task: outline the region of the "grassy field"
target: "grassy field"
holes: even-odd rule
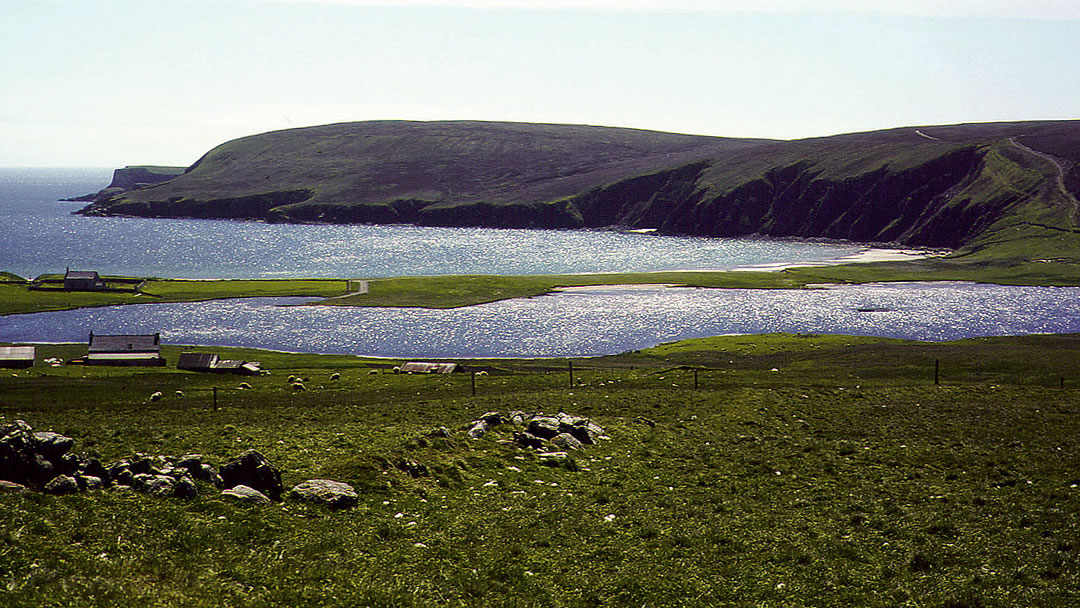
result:
[[[0,282],[0,315],[37,312],[112,305],[199,301],[226,298],[297,296],[330,297],[346,294],[346,281],[340,279],[217,280],[210,281],[194,280],[160,279],[151,278],[136,292],[109,292],[65,291],[61,289],[29,290],[26,283],[10,282]]]
[[[209,488],[192,502],[105,491],[68,497],[0,495],[0,604],[7,606],[296,606],[319,605],[424,606],[1075,606],[1080,599],[1080,335],[1066,335],[924,343],[844,336],[772,335],[723,337],[683,342],[617,356],[580,360],[510,360],[461,362],[489,373],[477,379],[474,397],[471,375],[421,376],[390,374],[394,361],[214,348],[227,357],[260,360],[272,375],[247,379],[253,389],[239,390],[240,378],[155,369],[43,367],[0,375],[0,421],[22,420],[76,438],[76,449],[108,461],[138,452],[177,455],[196,452],[217,465],[251,447],[260,450],[282,469],[286,488],[312,476],[342,480],[362,494],[358,508],[339,512],[293,503],[251,508],[223,501]],[[543,466],[531,452],[508,443],[509,428],[470,442],[460,429],[487,410],[579,413],[601,424],[611,438],[576,454],[568,467]],[[84,355],[85,345],[43,345],[38,358]],[[289,391],[288,375],[305,377],[308,392]],[[454,431],[448,440],[425,437],[440,424]],[[408,475],[404,462],[424,464],[425,474]],[[172,364],[183,347],[167,346],[164,353]],[[152,391],[164,391],[166,399],[150,404]],[[210,388],[220,388],[216,410]]]

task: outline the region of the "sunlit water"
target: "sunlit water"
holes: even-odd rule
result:
[[[836,333],[934,340],[993,335],[1080,332],[1080,288],[1012,287],[950,283],[850,286],[811,290],[716,290],[680,288],[590,289],[451,310],[279,306],[298,299],[253,299],[181,304],[149,304],[0,317],[0,342],[85,342],[88,333],[161,333],[166,343],[257,347],[304,352],[331,352],[400,357],[538,357],[610,354],[643,348],[667,341],[731,333],[797,332]],[[70,267],[114,274],[203,278],[238,278],[283,276],[348,277],[473,273],[493,274],[721,269],[760,264],[822,261],[856,253],[861,247],[757,240],[678,238],[604,232],[418,228],[409,226],[297,226],[239,222],[78,217],[69,214],[79,203],[56,203],[55,198],[93,191],[108,182],[109,171],[0,170],[0,268],[28,276]]]
[[[304,277],[358,278],[415,275],[478,274],[538,274],[727,269],[749,265],[833,260],[862,250],[858,245],[812,243],[777,240],[689,238],[583,230],[513,230],[347,225],[289,225],[244,221],[86,217],[70,215],[85,203],[60,203],[57,199],[96,191],[109,183],[109,170],[0,169],[0,269],[28,277],[70,268],[119,275],[182,278],[259,278]]]
[[[183,304],[152,304],[22,315],[0,319],[0,342],[39,341],[85,341],[90,328],[99,333],[162,333],[165,343],[246,346],[305,352],[331,352],[400,357],[537,357],[610,354],[643,348],[667,341],[731,333],[802,332],[872,335],[938,341],[973,336],[1080,332],[1080,288],[1012,287],[950,283],[849,286],[809,290],[726,290],[669,288],[585,290],[450,310],[354,308],[274,305],[301,299],[256,299]]]

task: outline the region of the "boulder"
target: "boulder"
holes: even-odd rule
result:
[[[254,450],[248,450],[237,458],[227,463],[220,468],[219,472],[226,488],[233,488],[239,485],[245,485],[264,494],[274,501],[280,501],[283,489],[280,471],[272,465],[266,457]]]
[[[145,473],[134,475],[134,480],[133,487],[138,490],[154,496],[165,497],[173,496],[176,490],[177,480],[170,476]]]
[[[545,449],[545,440],[530,433],[524,432],[519,432],[514,434],[514,440],[519,446],[537,449]]]
[[[65,455],[74,444],[74,439],[52,432],[38,432],[33,434],[37,444],[37,451],[51,461],[55,461]]]
[[[79,474],[75,476],[76,481],[80,490],[84,491],[101,489],[105,487],[105,484],[101,478],[96,476]]]
[[[332,508],[347,508],[355,506],[358,501],[358,495],[351,485],[331,480],[321,479],[311,479],[303,482],[292,488],[289,494],[290,498],[322,504]]]
[[[485,435],[489,428],[489,424],[481,419],[472,423],[472,426],[467,430],[466,434],[469,439],[479,439]]]
[[[29,492],[29,488],[21,484],[4,480],[0,480],[0,494],[21,494]]]
[[[221,496],[241,502],[253,504],[271,504],[271,500],[264,494],[246,485],[238,485],[222,491]]]
[[[560,433],[560,434],[551,439],[551,443],[562,450],[575,450],[584,448],[584,444],[575,437],[569,433]]]
[[[547,416],[537,416],[530,420],[528,426],[528,430],[531,434],[544,439],[550,439],[559,434],[559,422],[558,418]]]
[[[179,498],[186,499],[192,499],[198,496],[198,489],[193,479],[189,476],[185,474],[176,479],[173,495]]]
[[[509,412],[509,419],[512,424],[520,426],[525,424],[526,418],[526,414],[522,411],[515,410]]]
[[[497,411],[491,411],[487,412],[480,417],[480,420],[486,422],[490,425],[496,425],[501,424],[505,421],[501,413]]]
[[[54,478],[44,485],[43,491],[47,493],[57,495],[72,494],[79,491],[79,485],[74,477],[66,475],[62,475]]]

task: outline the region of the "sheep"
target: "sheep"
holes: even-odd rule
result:
[[[159,401],[161,400],[163,396],[162,392],[158,391],[153,393],[150,396],[150,401]]]
[[[245,382],[241,382],[238,388],[242,390],[247,390],[252,389],[252,387],[249,383]]]
[[[393,368],[393,373],[397,374],[401,373],[401,368],[400,366],[396,366],[394,367]]]
[[[299,379],[294,375],[290,375],[287,380],[287,382],[291,384],[297,381]]]
[[[183,398],[184,396],[184,394],[182,390],[176,390],[175,392],[175,396],[178,398]]]
[[[374,369],[367,371],[368,375],[378,375],[379,373],[379,371]]]
[[[330,380],[338,380],[341,378],[341,374],[336,372],[335,372],[330,375]]]
[[[478,371],[477,374],[479,376],[487,376],[488,374],[488,372],[484,370],[480,370],[482,371]]]
[[[301,382],[297,382],[291,385],[294,391],[305,391],[307,390],[305,385]]]

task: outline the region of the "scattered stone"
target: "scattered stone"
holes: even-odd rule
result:
[[[62,457],[67,453],[74,444],[74,439],[52,432],[38,432],[33,434],[33,436],[37,442],[37,450],[48,460],[53,461]]]
[[[221,496],[251,504],[271,504],[271,500],[264,494],[246,485],[238,485],[222,491]]]
[[[61,475],[54,478],[44,485],[43,491],[47,493],[57,495],[72,494],[79,491],[79,487],[75,478],[67,475]]]
[[[472,423],[466,434],[469,439],[480,439],[486,434],[489,428],[489,424],[483,420],[479,420]]]
[[[557,447],[566,450],[576,450],[584,448],[584,444],[573,435],[569,433],[560,433],[560,434],[551,439],[551,443]]]
[[[264,494],[274,501],[280,501],[283,489],[280,471],[272,465],[266,457],[254,450],[248,450],[237,458],[227,463],[220,468],[219,472],[226,488],[233,488],[239,485],[244,485],[254,489]]]
[[[425,477],[428,473],[428,468],[421,463],[411,460],[404,460],[395,465],[398,469],[414,478]]]
[[[509,418],[511,423],[519,426],[524,425],[526,418],[525,412],[515,410],[509,412]]]
[[[528,424],[528,432],[538,437],[545,439],[550,439],[559,434],[559,421],[556,417],[538,416],[531,419]]]
[[[77,475],[75,478],[80,491],[98,490],[105,487],[103,480],[99,477],[91,475]]]
[[[133,487],[138,490],[153,496],[166,497],[173,496],[176,490],[177,481],[172,476],[145,473],[135,475],[134,480]]]
[[[439,426],[434,429],[427,434],[427,437],[432,438],[451,438],[451,431],[444,426]]]
[[[0,480],[0,494],[21,494],[29,492],[29,488],[21,484],[4,480]]]
[[[504,421],[503,417],[501,413],[497,411],[491,411],[487,412],[480,417],[480,420],[485,422],[491,425],[495,425],[502,424]]]
[[[186,474],[176,479],[174,491],[174,496],[184,499],[192,499],[198,496],[198,489],[193,479]]]
[[[311,479],[300,483],[291,490],[289,496],[295,499],[323,504],[332,508],[347,508],[355,506],[358,501],[358,495],[351,485],[345,483],[323,479]]]
[[[525,432],[514,433],[514,440],[519,446],[537,449],[544,449],[545,445],[545,441],[538,436]]]

